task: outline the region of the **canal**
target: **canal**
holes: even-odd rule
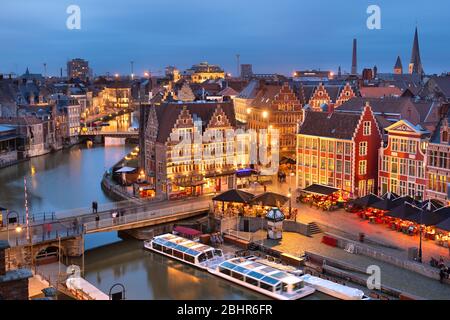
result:
[[[121,240],[115,232],[89,235],[86,237],[85,276],[88,280],[106,292],[116,282],[122,282],[127,289],[127,299],[260,299],[264,297],[248,291],[201,271],[143,250],[142,242],[133,240]],[[24,175],[28,180],[28,199],[30,211],[34,213],[55,211],[90,206],[93,200],[103,203],[112,201],[101,191],[100,182],[104,171],[117,162],[131,150],[133,146],[97,146],[90,148],[80,145],[65,150],[35,158],[25,162],[0,170],[0,205],[24,214]]]
[[[190,299],[194,300],[211,299],[265,299],[265,297],[218,278],[208,273],[142,249],[142,242],[134,240],[121,240],[115,232],[86,235],[85,274],[86,279],[107,293],[112,285],[119,282],[125,285],[128,299]],[[71,148],[43,156],[0,170],[0,205],[24,214],[24,175],[28,180],[28,200],[31,213],[48,212],[90,206],[93,200],[103,203],[112,201],[101,190],[100,183],[103,173],[131,150],[134,146],[96,146],[88,148],[82,144]],[[324,295],[316,293],[307,299],[327,299]]]

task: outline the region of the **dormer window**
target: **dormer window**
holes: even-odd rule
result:
[[[442,132],[442,142],[448,142],[448,130],[447,132],[446,130]]]

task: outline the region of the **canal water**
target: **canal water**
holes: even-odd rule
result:
[[[195,300],[210,299],[265,299],[265,296],[252,292],[197,269],[142,249],[142,242],[134,240],[121,240],[115,232],[86,235],[85,274],[86,279],[107,293],[113,284],[120,282],[126,286],[127,299],[191,299]],[[35,213],[55,211],[90,206],[93,200],[103,203],[112,201],[101,191],[100,182],[104,171],[117,162],[134,147],[132,146],[105,147],[101,146],[90,148],[80,145],[72,148],[32,159],[28,162],[22,163],[0,170],[0,206],[24,213],[24,195],[23,176],[28,178],[28,200],[31,212]],[[325,299],[326,296],[316,293],[308,299]]]

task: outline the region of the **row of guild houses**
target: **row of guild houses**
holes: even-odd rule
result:
[[[297,188],[305,188],[312,184],[321,184],[345,190],[355,197],[359,197],[372,193],[381,195],[390,192],[403,196],[407,195],[420,199],[435,199],[448,204],[450,178],[449,119],[448,104],[434,101],[419,101],[404,97],[384,99],[371,99],[355,98],[343,104],[332,113],[306,111],[305,119],[299,127],[297,138]]]

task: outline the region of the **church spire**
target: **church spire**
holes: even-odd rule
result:
[[[394,67],[394,74],[402,74],[403,72],[403,68],[400,56],[398,56]]]
[[[423,67],[421,61],[419,44],[418,35],[418,30],[416,26],[415,32],[413,46],[412,50],[411,61],[409,65],[409,73],[412,74],[420,74],[420,75],[424,74]]]

